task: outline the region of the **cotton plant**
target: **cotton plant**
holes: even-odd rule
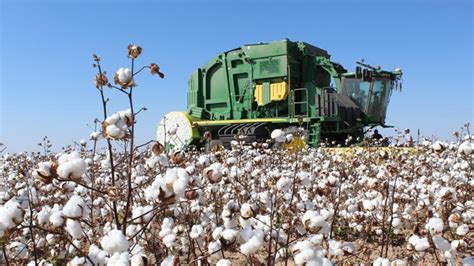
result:
[[[268,143],[244,143],[240,135],[230,150],[209,151],[176,149],[165,150],[163,144],[154,141],[135,151],[129,168],[130,154],[104,150],[93,151],[93,145],[83,142],[74,147],[67,147],[59,154],[36,155],[22,154],[1,156],[2,182],[11,189],[0,193],[0,227],[9,264],[34,265],[33,253],[38,255],[37,261],[43,263],[68,263],[72,265],[175,265],[179,263],[207,263],[221,265],[249,263],[313,265],[339,264],[344,262],[383,265],[406,265],[411,262],[422,264],[448,263],[454,265],[471,262],[469,245],[474,221],[474,203],[470,194],[472,176],[467,144],[471,140],[460,137],[453,143],[430,141],[429,145],[419,145],[414,152],[395,148],[384,151],[355,149],[348,154],[338,154],[331,150],[307,148],[296,153],[286,151]],[[103,138],[101,126],[91,142],[110,142],[117,147],[124,144],[124,139]],[[292,137],[280,130],[281,143],[285,143]],[[20,162],[28,162],[30,171],[20,171]],[[403,253],[391,253],[395,246]],[[117,87],[129,93],[131,88]],[[127,193],[130,184],[133,193]],[[126,129],[130,134],[131,124]]]

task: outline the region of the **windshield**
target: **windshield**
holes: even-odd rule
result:
[[[375,79],[369,82],[353,78],[343,77],[342,82],[343,93],[349,96],[371,120],[384,123],[387,109],[393,85],[391,80],[387,79]]]

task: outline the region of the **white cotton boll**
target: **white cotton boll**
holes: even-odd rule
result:
[[[188,180],[187,180],[183,178],[180,178],[174,182],[173,185],[173,192],[180,198],[184,197],[187,185],[188,185]]]
[[[254,213],[250,205],[251,204],[245,203],[241,206],[240,210],[240,214],[242,218],[247,219],[253,216],[253,212]]]
[[[124,252],[120,253],[119,252],[115,252],[108,260],[107,262],[107,266],[128,266],[129,264],[129,256],[128,252]]]
[[[469,232],[469,226],[465,224],[461,224],[456,230],[456,234],[462,236],[463,236],[467,235]]]
[[[169,248],[173,247],[176,241],[176,235],[174,233],[171,233],[167,234],[167,235],[163,237],[163,242],[167,248]]]
[[[350,254],[354,254],[356,253],[356,249],[354,245],[351,243],[344,243],[341,247],[341,248],[345,253]]]
[[[219,240],[222,236],[222,234],[224,230],[225,229],[221,227],[217,227],[213,230],[212,235],[212,236],[215,241]]]
[[[130,108],[122,111],[120,111],[118,113],[119,117],[124,121],[128,119],[131,120],[132,118],[132,113]]]
[[[392,225],[394,228],[398,228],[401,224],[401,220],[400,219],[395,217],[395,219],[394,217],[392,221]]]
[[[391,262],[391,266],[408,266],[408,265],[407,261],[401,259],[397,259]]]
[[[229,260],[225,259],[220,259],[216,264],[216,266],[231,266],[232,264]]]
[[[246,242],[242,245],[240,246],[240,250],[243,254],[248,255],[255,254],[258,250],[264,243],[264,232],[260,230],[255,230],[253,236]]]
[[[143,266],[147,265],[142,254],[136,254],[131,257],[131,261],[130,262],[131,266]]]
[[[439,141],[437,141],[432,145],[432,149],[437,152],[439,152],[443,151],[446,147],[447,146],[446,144]]]
[[[82,257],[79,257],[75,256],[70,262],[69,260],[68,266],[81,266],[85,264],[86,262],[86,258]]]
[[[316,234],[312,236],[309,240],[313,245],[318,245],[322,244],[322,243],[324,236],[323,234]]]
[[[90,135],[90,140],[96,141],[101,139],[100,138],[102,137],[102,132],[98,131],[94,132],[93,131]]]
[[[366,199],[362,201],[363,207],[365,210],[369,211],[373,211],[375,208],[375,206],[371,200],[368,200]]]
[[[374,260],[373,265],[374,266],[390,266],[390,260],[386,259],[387,258],[378,257]]]
[[[81,239],[83,235],[83,230],[80,223],[78,221],[70,219],[67,219],[66,224],[66,229],[69,234],[75,239]]]
[[[208,254],[213,257],[217,257],[219,258],[221,257],[221,253],[219,252],[221,249],[221,242],[219,241],[213,241],[209,243],[208,248]]]
[[[175,257],[172,255],[170,255],[164,259],[161,263],[160,265],[163,266],[173,266],[175,265],[174,261],[175,263]]]
[[[335,256],[340,256],[344,255],[344,251],[342,249],[342,244],[339,242],[335,240],[329,240],[328,243],[328,250],[330,255]]]
[[[469,155],[471,154],[473,149],[474,149],[474,143],[472,143],[469,141],[465,141],[459,146],[458,151],[458,152],[465,155]]]
[[[7,202],[6,202],[4,206],[0,206],[0,223],[4,229],[10,229],[15,227],[17,223],[20,223],[23,219],[23,215],[24,213],[19,203],[12,199]]]
[[[117,113],[115,113],[106,118],[105,122],[108,124],[114,124],[118,122],[120,118],[120,115]]]
[[[412,235],[408,240],[409,244],[410,244],[414,247],[417,252],[422,252],[429,248],[430,246],[428,239],[426,237],[424,238],[420,238],[420,237],[416,235]]]
[[[284,131],[283,131],[280,129],[274,129],[271,134],[271,138],[277,142],[282,143],[286,141],[286,137]]]
[[[308,248],[301,250],[299,253],[294,256],[294,260],[295,264],[299,265],[303,265],[308,262],[313,258],[314,258],[315,254],[314,250],[311,248]]]
[[[118,80],[121,84],[127,84],[132,78],[132,73],[130,69],[128,68],[119,68],[115,73]]]
[[[93,244],[89,247],[89,251],[88,255],[91,260],[97,265],[105,265],[107,256],[108,256],[107,252],[104,251],[94,244]]]
[[[106,134],[112,138],[119,139],[124,137],[125,136],[125,132],[124,132],[118,127],[114,124],[113,124],[106,126]]]
[[[234,242],[236,238],[238,235],[238,231],[231,229],[225,229],[222,234],[222,237],[229,243]]]
[[[80,158],[80,154],[76,151],[73,152],[69,154],[64,154],[58,159],[58,163],[57,174],[62,178],[80,178],[85,173],[87,169],[87,165],[86,164],[82,158]]]
[[[329,233],[329,226],[322,216],[318,215],[316,211],[308,210],[303,216],[301,220],[305,228],[306,229],[313,233],[321,233],[325,234]]]
[[[190,236],[193,240],[194,239],[201,237],[203,235],[204,231],[203,226],[199,224],[194,224],[191,229]]]
[[[229,157],[228,159],[227,157],[226,163],[229,165],[235,165],[237,163],[237,159],[234,157]]]
[[[123,231],[116,229],[114,229],[110,231],[102,238],[101,243],[102,248],[110,254],[117,252],[123,252],[127,250],[129,246],[129,242],[126,237],[122,232]]]
[[[255,221],[256,219],[256,227],[266,233],[268,233],[270,230],[271,219],[269,215],[257,215]]]
[[[56,227],[60,227],[64,222],[64,216],[62,212],[57,210],[52,212],[49,218],[49,221]]]
[[[289,178],[282,176],[277,182],[277,189],[281,191],[286,192],[291,188],[292,184],[291,180]]]
[[[244,243],[248,241],[253,235],[254,233],[253,229],[249,226],[245,227],[243,227],[243,228],[239,233],[239,241],[240,243]]]
[[[425,228],[433,235],[437,234],[442,233],[444,226],[443,220],[439,218],[435,217],[431,218],[430,219],[426,225]]]
[[[64,216],[71,218],[75,218],[82,217],[87,215],[89,210],[87,206],[81,197],[77,195],[73,195],[68,201],[65,205],[62,211]]]

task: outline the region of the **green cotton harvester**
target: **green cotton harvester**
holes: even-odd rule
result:
[[[157,140],[169,147],[186,147],[190,145],[201,145],[205,142],[211,146],[218,145],[229,147],[230,143],[238,135],[244,136],[247,142],[262,142],[269,139],[273,130],[282,129],[285,134],[298,134],[304,142],[313,147],[324,141],[341,144],[350,136],[355,140],[363,136],[365,127],[385,126],[387,107],[393,90],[401,86],[400,82],[402,74],[401,70],[387,71],[358,61],[354,72],[349,72],[341,65],[331,61],[328,52],[304,42],[293,42],[288,39],[269,43],[261,43],[243,46],[217,55],[191,75],[188,82],[187,112],[172,112],[165,115],[158,125]]]

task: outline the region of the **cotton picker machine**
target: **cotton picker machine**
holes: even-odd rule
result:
[[[246,135],[246,142],[265,141],[274,129],[282,129],[289,134],[298,130],[305,143],[316,148],[323,140],[344,145],[345,141],[349,136],[355,140],[364,136],[364,129],[379,126],[385,127],[385,118],[392,90],[401,87],[402,70],[386,71],[358,61],[354,72],[349,72],[341,65],[331,61],[328,52],[304,42],[294,42],[287,40],[268,43],[246,45],[217,55],[191,75],[188,82],[187,112],[172,112],[165,115],[158,125],[157,140],[169,147],[185,147],[191,145],[202,145],[204,136],[207,143],[229,147],[232,140],[238,135]]]

